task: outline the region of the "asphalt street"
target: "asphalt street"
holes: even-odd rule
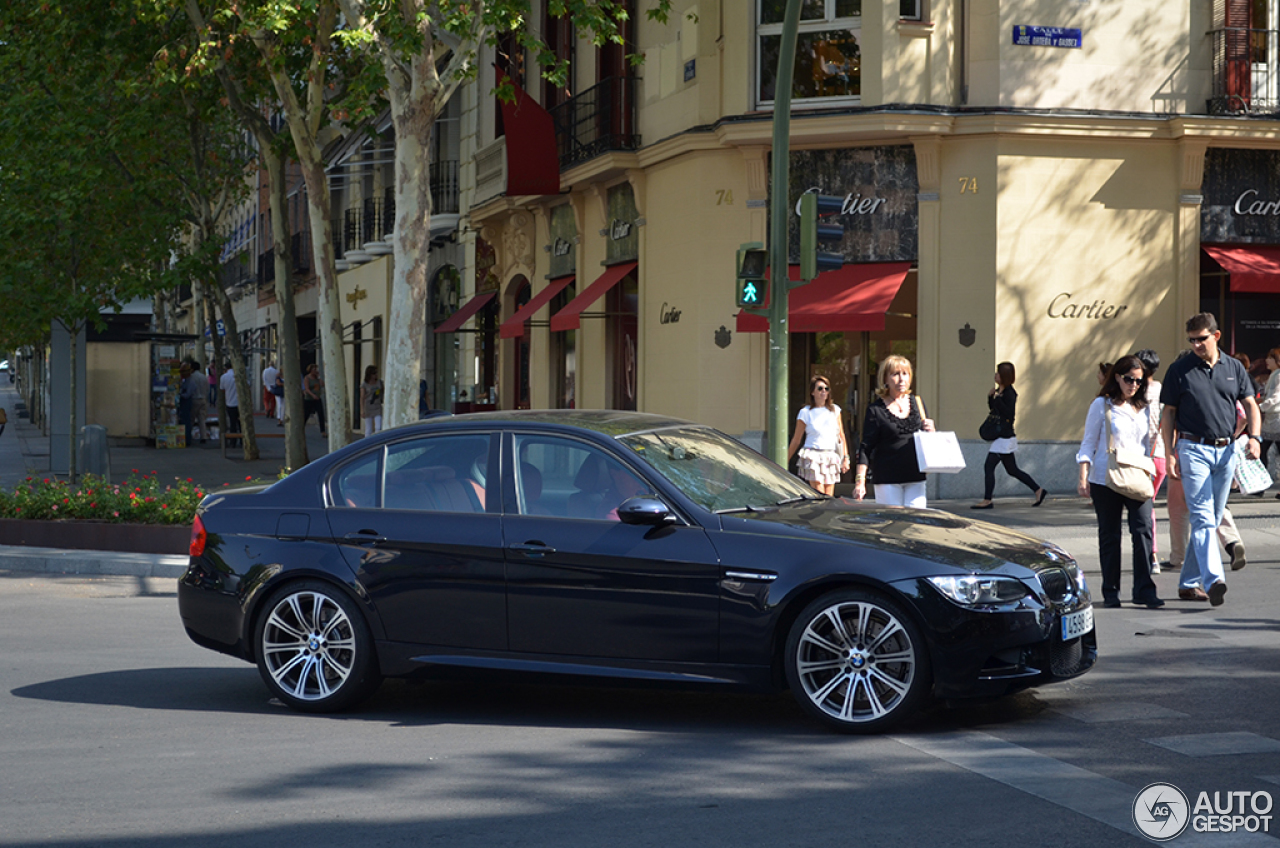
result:
[[[1277,563],[1265,555],[1234,576],[1229,606],[1097,610],[1101,664],[1080,680],[967,707],[936,705],[889,737],[836,736],[809,721],[788,697],[680,691],[582,688],[526,683],[386,683],[366,706],[342,716],[305,716],[271,703],[254,667],[197,647],[181,632],[171,579],[11,574],[0,575],[0,638],[6,649],[0,668],[0,846],[534,845],[539,846],[802,845],[846,841],[895,846],[1141,845],[1131,812],[1136,794],[1151,783],[1170,782],[1187,794],[1280,791],[1280,643],[1276,638]],[[1273,845],[1270,836],[1187,832],[1174,845]]]

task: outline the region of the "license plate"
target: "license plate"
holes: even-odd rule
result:
[[[1064,641],[1071,640],[1091,631],[1093,627],[1093,611],[1090,607],[1065,615],[1062,619],[1062,637]]]

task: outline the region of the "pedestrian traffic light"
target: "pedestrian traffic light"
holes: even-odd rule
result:
[[[842,253],[818,250],[822,246],[839,247],[844,237],[844,227],[837,223],[821,223],[821,218],[838,214],[843,210],[843,198],[807,192],[800,197],[800,278],[806,282],[813,281],[821,272],[842,269],[845,260]]]
[[[768,258],[768,252],[759,241],[741,244],[737,254],[736,303],[741,308],[762,308],[766,305]]]

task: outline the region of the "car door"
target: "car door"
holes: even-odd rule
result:
[[[617,520],[615,509],[625,498],[654,489],[617,457],[591,443],[557,435],[514,433],[508,435],[511,476],[504,500],[510,646],[513,651],[583,657],[701,663],[718,659],[719,568],[715,552],[702,528],[685,524],[663,527],[631,526]]]
[[[496,479],[498,438],[488,433],[447,433],[389,443],[358,457],[338,468],[329,480],[330,528],[378,611],[388,638],[400,642],[474,649],[501,650],[507,648],[502,523]]]

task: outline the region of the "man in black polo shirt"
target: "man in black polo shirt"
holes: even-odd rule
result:
[[[1191,525],[1191,537],[1180,578],[1179,597],[1185,600],[1202,600],[1206,595],[1213,606],[1222,605],[1227,587],[1215,537],[1216,528],[1221,523],[1233,476],[1236,458],[1232,437],[1236,426],[1236,402],[1242,403],[1246,413],[1249,457],[1260,457],[1260,415],[1253,393],[1253,386],[1243,365],[1232,357],[1221,356],[1217,343],[1221,335],[1214,314],[1200,313],[1186,321],[1187,337],[1195,356],[1183,356],[1169,366],[1159,400],[1164,404],[1161,426],[1166,448],[1166,461],[1169,477],[1181,480]]]

